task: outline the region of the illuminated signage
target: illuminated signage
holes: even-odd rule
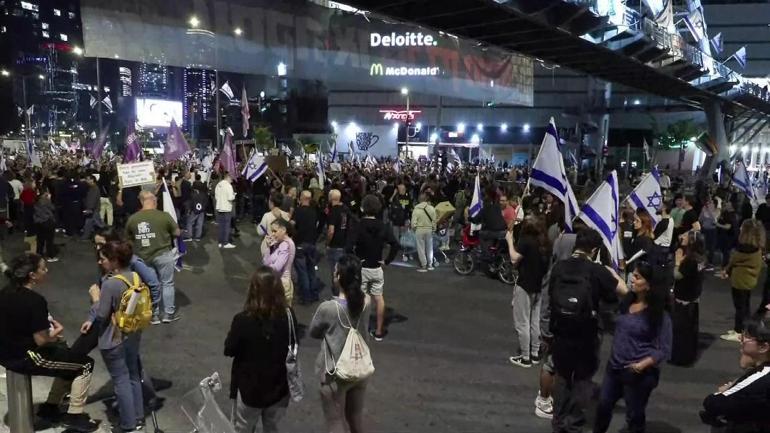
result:
[[[387,66],[380,63],[373,63],[370,67],[370,76],[438,76],[440,73],[440,67],[411,67],[401,66],[399,67]]]
[[[393,32],[388,35],[384,35],[375,32],[370,34],[370,47],[399,47],[422,46],[438,46],[438,41],[431,35],[425,35],[421,32],[415,33],[412,32],[398,33]]]
[[[401,121],[414,120],[416,115],[421,113],[421,110],[379,110],[379,112],[383,114],[383,120],[392,120]]]

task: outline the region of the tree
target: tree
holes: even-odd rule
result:
[[[275,149],[275,141],[272,133],[268,126],[263,126],[255,125],[253,129],[255,145],[256,149],[262,152],[267,152],[271,149]]]

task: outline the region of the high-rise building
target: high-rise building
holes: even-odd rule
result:
[[[12,130],[18,122],[16,116],[5,117],[5,113],[16,111],[16,106],[31,105],[35,105],[34,115],[31,120],[32,126],[40,128],[43,133],[55,132],[64,125],[73,126],[77,109],[79,94],[72,85],[77,82],[77,67],[82,51],[82,30],[78,0],[0,0],[0,67],[10,72],[6,79],[11,85],[0,85],[0,99],[7,102],[0,103],[0,133]]]
[[[184,95],[183,104],[185,129],[192,131],[202,122],[214,117],[212,97],[215,85],[215,75],[214,71],[197,69],[186,68],[184,71],[183,82],[183,91]]]
[[[150,63],[141,63],[139,67],[138,76],[138,95],[145,97],[154,97],[164,99],[169,98],[169,67],[167,66],[164,58],[159,58]]]

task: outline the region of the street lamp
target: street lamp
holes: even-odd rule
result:
[[[241,36],[243,32],[241,28],[240,27],[236,27],[234,30],[234,34],[237,36]]]
[[[4,69],[0,70],[0,75],[7,77],[10,76],[10,72],[8,70]]]
[[[502,132],[506,132],[508,127],[507,123],[502,123],[500,127],[500,128]]]
[[[277,74],[282,77],[287,75],[287,65],[282,62],[280,62],[277,66]]]
[[[192,28],[196,28],[199,26],[200,22],[198,18],[194,15],[189,19],[189,23]]]
[[[39,74],[38,77],[40,80],[44,80],[46,78],[41,74]]]
[[[77,46],[74,46],[72,50],[72,53],[79,56],[83,55],[84,52],[82,48]]]

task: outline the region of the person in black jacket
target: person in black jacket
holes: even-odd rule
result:
[[[234,426],[237,433],[253,432],[261,418],[264,433],[274,433],[278,431],[278,424],[285,414],[289,399],[289,389],[287,380],[286,359],[291,336],[289,320],[293,322],[296,330],[296,320],[287,307],[282,283],[279,276],[266,266],[259,266],[252,276],[243,311],[235,315],[225,342],[224,355],[234,358],[231,373],[230,398],[236,400],[233,414]]]
[[[740,367],[746,371],[737,379],[720,386],[715,393],[705,397],[700,415],[704,423],[720,428],[720,432],[731,433],[751,432],[756,433],[766,433],[770,432],[770,363],[770,319],[765,317],[747,321],[745,329],[741,336]]]
[[[318,209],[311,201],[312,195],[310,191],[305,190],[300,193],[299,204],[293,214],[293,220],[295,227],[296,235],[294,239],[296,247],[294,266],[300,298],[299,303],[303,305],[318,301],[321,283],[316,276],[316,269],[317,259],[316,246],[319,235],[319,227]]]
[[[366,294],[371,296],[376,306],[376,330],[369,332],[376,341],[381,341],[385,338],[384,325],[385,302],[383,295],[384,279],[383,266],[383,248],[386,243],[390,246],[388,255],[384,262],[385,266],[392,262],[399,250],[399,243],[394,237],[392,228],[386,226],[382,221],[375,218],[381,208],[381,202],[376,196],[369,194],[362,199],[362,210],[364,217],[354,226],[351,235],[347,238],[346,250],[355,254],[362,260],[362,289]]]

